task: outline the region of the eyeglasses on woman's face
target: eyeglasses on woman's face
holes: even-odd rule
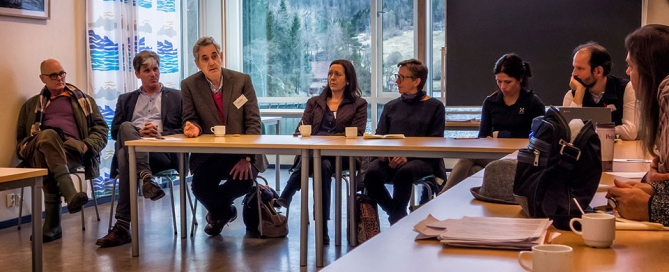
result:
[[[415,79],[417,77],[412,76],[408,76],[402,75],[398,73],[392,76],[392,79],[398,82],[402,82],[403,81],[407,78]]]

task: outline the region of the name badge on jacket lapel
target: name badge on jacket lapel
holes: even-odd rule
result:
[[[243,94],[239,96],[233,103],[236,107],[238,109],[240,109],[248,100]]]

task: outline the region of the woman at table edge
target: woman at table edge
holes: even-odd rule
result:
[[[319,96],[313,97],[308,100],[300,123],[296,129],[297,134],[300,125],[311,125],[311,135],[344,135],[346,127],[358,127],[358,137],[365,132],[367,121],[367,101],[362,98],[354,66],[349,60],[335,60],[330,65],[328,75],[328,83]],[[323,217],[323,224],[324,244],[329,244],[327,223],[329,219],[331,198],[331,179],[335,169],[335,157],[323,156],[321,160]],[[301,157],[297,156],[292,173],[277,202],[281,206],[288,208],[294,195],[301,187]],[[342,157],[342,166],[347,169],[348,163],[348,157]],[[312,169],[308,169],[310,174],[314,173]]]
[[[626,71],[630,78],[637,97],[640,102],[639,113],[641,118],[639,133],[644,153],[652,153],[653,159],[650,168],[642,182],[625,182],[615,181],[615,186],[608,191],[607,198],[613,198],[617,203],[617,212],[622,217],[635,220],[657,222],[669,227],[669,26],[661,25],[646,25],[636,30],[627,36],[625,40],[625,46],[628,52],[627,59],[628,67]]]
[[[531,125],[534,118],[545,114],[545,106],[541,100],[529,87],[529,80],[532,76],[530,64],[524,61],[515,53],[508,53],[499,58],[495,64],[493,71],[498,89],[485,99],[482,106],[481,121],[478,138],[528,138],[531,130]],[[442,193],[480,170],[493,160],[487,159],[460,159],[454,166],[442,191]]]

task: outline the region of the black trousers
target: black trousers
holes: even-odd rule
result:
[[[336,157],[324,156],[321,159],[322,196],[323,210],[323,220],[326,221],[330,219],[331,191],[332,178],[335,173]],[[301,189],[301,183],[302,161],[300,160],[288,180],[286,186],[282,192],[281,198],[292,198],[295,193]],[[344,170],[348,169],[349,161],[349,157],[342,157],[342,169]],[[313,176],[313,159],[311,164],[310,162],[309,174]]]
[[[383,210],[387,212],[389,216],[389,220],[393,223],[407,215],[407,209],[411,194],[411,187],[414,181],[421,178],[432,174],[433,170],[429,162],[419,159],[412,159],[400,167],[394,169],[389,166],[388,162],[383,162],[379,160],[375,160],[369,165],[367,173],[365,177],[364,184],[368,191],[369,196],[375,200]],[[392,198],[385,186],[386,182],[394,185]]]
[[[244,180],[239,180],[233,179],[229,173],[233,167],[239,160],[239,155],[223,154],[214,154],[193,172],[192,183],[192,187],[193,193],[208,211],[214,220],[229,218],[232,212],[231,207],[233,201],[249,192],[253,185],[253,180],[258,176],[258,170],[252,165],[252,179]],[[226,181],[221,183],[224,179]]]

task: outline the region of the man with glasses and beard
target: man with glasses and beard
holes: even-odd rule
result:
[[[566,94],[563,100],[563,106],[576,107],[606,107],[611,109],[611,114],[612,120],[615,124],[615,134],[620,136],[623,140],[634,140],[637,136],[637,126],[638,122],[635,116],[636,100],[633,88],[627,79],[620,78],[609,74],[611,70],[612,64],[611,57],[606,49],[602,46],[594,42],[589,42],[576,47],[573,52],[573,69],[570,84],[571,89]]]

